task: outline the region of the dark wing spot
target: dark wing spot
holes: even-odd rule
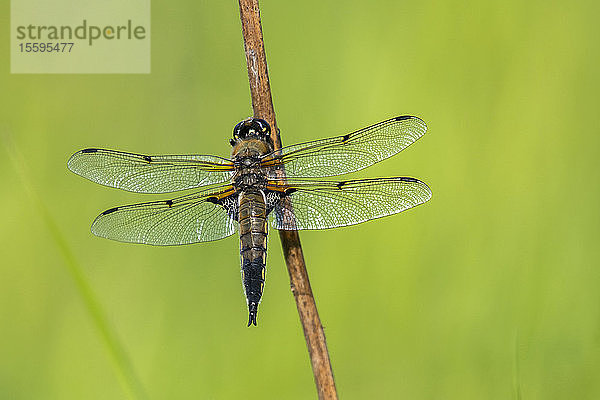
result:
[[[219,204],[219,199],[216,197],[210,197],[206,199],[206,201],[214,204]]]
[[[406,115],[404,116],[399,116],[394,119],[397,121],[405,120],[410,119],[414,117]]]
[[[106,215],[114,212],[118,210],[119,209],[118,207],[114,207],[114,208],[109,209],[101,213],[101,215]]]
[[[420,182],[417,179],[409,177],[401,177],[402,182],[403,181],[410,182]]]
[[[290,188],[286,190],[284,194],[286,195],[284,196],[288,196],[297,191],[297,189],[295,188]]]
[[[145,161],[149,162],[153,161],[152,160],[151,156],[145,155],[143,156]]]
[[[81,153],[94,153],[98,151],[98,149],[94,148],[87,148],[89,149],[85,149],[81,150]]]
[[[347,134],[342,137],[342,142],[343,142],[347,141],[350,137],[350,134]]]
[[[346,181],[341,181],[336,184],[338,185],[336,185],[338,189],[342,189],[342,185],[343,186],[348,182]]]
[[[170,207],[172,207],[173,203],[173,201],[171,200],[166,200],[165,203],[167,205]]]

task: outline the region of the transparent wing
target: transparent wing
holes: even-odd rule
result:
[[[269,169],[271,178],[279,176],[280,170],[285,167],[285,176],[292,178],[303,178],[322,177],[340,175],[360,170],[394,155],[398,153],[424,135],[427,128],[425,123],[419,118],[412,116],[399,116],[346,135],[294,145],[284,147],[265,156],[261,162],[261,166]]]
[[[178,245],[217,240],[229,236],[235,232],[236,225],[235,216],[237,212],[237,198],[231,185],[225,185],[213,190],[202,191],[170,200],[150,202],[123,206],[110,209],[105,211],[96,218],[92,225],[92,233],[98,236],[122,242],[139,243],[155,245]]]
[[[284,184],[273,183],[267,188],[281,194],[281,200],[274,206],[272,226],[277,229],[286,230],[321,229],[352,225],[393,214],[398,213],[428,201],[431,197],[430,188],[423,182],[413,178],[403,177],[339,181],[315,181],[289,180]]]
[[[183,190],[213,184],[227,182],[230,178],[233,165],[231,161],[223,158],[207,155],[163,155],[153,156],[129,153],[111,150],[90,148],[82,150],[74,154],[68,161],[68,168],[73,172],[96,183],[133,192],[144,193],[163,193]]]

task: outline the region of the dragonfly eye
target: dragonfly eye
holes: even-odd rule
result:
[[[256,118],[252,121],[255,123],[256,127],[255,129],[258,133],[260,135],[267,137],[270,135],[270,127],[268,123],[265,120]]]

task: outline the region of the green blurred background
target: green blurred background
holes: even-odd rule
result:
[[[399,114],[419,115],[429,124],[428,134],[403,153],[354,176],[414,176],[426,181],[435,193],[428,204],[402,214],[353,227],[301,234],[309,272],[326,333],[339,392],[344,399],[387,398],[426,399],[600,399],[599,141],[599,55],[598,2],[515,1],[489,2],[436,1],[290,2],[262,0],[261,9],[274,102],[284,144],[342,134]],[[95,185],[67,171],[66,161],[75,150],[93,146],[148,153],[206,153],[227,156],[233,124],[252,114],[237,2],[152,2],[152,73],[148,75],[10,75],[9,70],[9,2],[4,0],[2,11],[0,126],[3,144],[0,148],[0,399],[304,399],[316,397],[311,370],[277,235],[271,235],[266,286],[257,328],[246,328],[247,311],[240,282],[238,244],[235,237],[213,243],[167,248],[121,244],[91,236],[89,225],[100,211],[121,204],[159,198],[122,192]]]

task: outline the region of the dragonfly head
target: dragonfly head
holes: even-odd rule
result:
[[[251,117],[242,121],[235,126],[233,132],[233,139],[229,140],[233,147],[239,140],[256,139],[268,142],[271,141],[270,135],[271,131],[269,124],[265,120]]]

